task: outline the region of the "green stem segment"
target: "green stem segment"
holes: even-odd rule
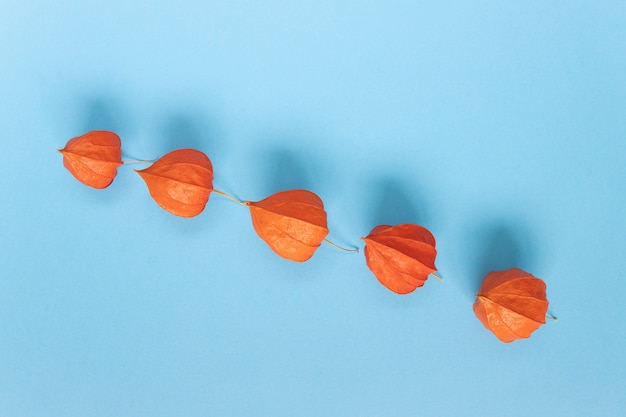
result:
[[[324,239],[324,243],[325,242],[338,249],[346,252],[355,253],[359,253],[359,249],[358,248],[354,249],[350,249],[344,248],[338,245],[327,239]]]
[[[547,314],[546,317],[549,320],[554,321],[558,321],[557,317],[550,315],[552,314]]]
[[[133,159],[129,159],[127,160],[122,160],[122,163],[125,164],[129,164],[146,163],[153,163],[156,161],[154,160],[147,160]]]
[[[435,278],[441,282],[443,282],[443,278],[436,272],[433,272],[432,274]]]
[[[215,193],[223,196],[240,205],[248,205],[247,202],[242,201],[222,191],[216,190],[214,188],[213,192]]]

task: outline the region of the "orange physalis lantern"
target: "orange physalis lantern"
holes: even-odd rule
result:
[[[381,225],[374,228],[367,237],[363,238],[365,245],[364,254],[367,265],[381,283],[390,290],[399,294],[407,294],[424,285],[430,274],[437,272],[434,264],[436,256],[435,240],[430,231],[421,226],[413,224],[401,224],[395,226]]]
[[[311,258],[315,251],[326,237],[329,232],[327,225],[327,216],[321,199],[314,193],[304,190],[291,190],[277,193],[257,202],[245,202],[249,207],[254,229],[257,233],[269,246],[275,253],[282,257],[293,261],[302,262]]]
[[[58,151],[63,154],[63,163],[66,169],[78,180],[84,184],[99,189],[107,188],[112,182],[117,173],[117,168],[122,165],[121,156],[121,142],[118,135],[109,131],[92,131],[80,136],[76,137],[69,140],[64,148]]]
[[[508,343],[520,338],[527,338],[545,322],[548,306],[548,302],[546,298],[546,285],[544,281],[518,268],[497,272],[490,272],[485,278],[481,286],[473,307],[474,312],[483,325],[502,341]]]
[[[170,152],[159,159],[146,169],[136,171],[146,183],[153,199],[165,210],[175,215],[183,217],[194,217],[202,212],[213,189],[213,170],[211,162],[205,154],[193,149],[181,149]]]

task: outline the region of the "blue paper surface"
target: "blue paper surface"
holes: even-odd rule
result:
[[[53,2],[5,2],[0,8],[0,191],[0,415],[5,416],[484,416],[617,416],[626,413],[626,360],[623,353],[626,282],[626,5],[620,1],[431,2],[275,1],[84,2],[61,0]],[[214,163],[216,188],[253,201],[285,189],[306,188],[323,198],[334,243],[363,247],[360,239],[378,224],[417,223],[429,228],[436,237],[442,283],[432,279],[412,294],[399,297],[381,286],[367,268],[362,254],[350,255],[324,244],[307,264],[281,260],[255,235],[246,209],[213,194],[204,212],[193,220],[174,217],[155,204],[133,166],[123,166],[110,188],[98,191],[82,185],[66,171],[56,150],[72,138],[93,129],[110,129],[121,135],[125,158],[154,159],[176,148],[191,147],[204,151]],[[474,295],[487,271],[519,266],[546,281],[550,312],[560,320],[544,325],[529,339],[503,345],[479,323],[472,311]]]

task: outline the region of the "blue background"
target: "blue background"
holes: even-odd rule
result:
[[[626,302],[626,4],[622,1],[453,1],[151,2],[7,1],[0,4],[0,191],[0,416],[475,416],[618,416],[626,411]],[[276,257],[254,233],[247,210],[215,194],[200,217],[179,219],[156,206],[133,166],[123,166],[111,188],[97,191],[78,183],[63,167],[55,148],[91,129],[110,129],[121,135],[125,157],[154,159],[175,148],[194,147],[207,153],[215,166],[215,187],[253,201],[288,188],[307,188],[322,196],[329,216],[330,239],[349,247],[378,223],[416,222],[431,229],[438,241],[437,265],[445,282],[432,281],[408,296],[396,296],[380,285],[365,265],[362,255],[344,254],[324,244],[310,261],[301,265]],[[531,338],[504,345],[483,327],[472,312],[473,298],[486,271],[518,266],[546,280],[551,313],[560,319],[538,329]]]

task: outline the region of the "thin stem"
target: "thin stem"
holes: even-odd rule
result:
[[[435,278],[441,282],[443,282],[443,278],[436,272],[433,272],[432,274]]]
[[[231,200],[240,205],[247,205],[246,202],[244,202],[224,192],[217,190],[214,189],[213,192],[221,195]]]
[[[324,239],[324,243],[325,242],[338,249],[347,252],[354,253],[358,253],[359,251],[359,249],[350,249],[344,248],[338,245],[327,239]]]
[[[156,161],[154,160],[148,160],[132,159],[128,159],[126,160],[122,160],[122,163],[124,164],[128,164],[145,163],[153,163]]]
[[[546,314],[546,318],[552,321],[558,321],[557,317],[553,316],[550,314]]]

